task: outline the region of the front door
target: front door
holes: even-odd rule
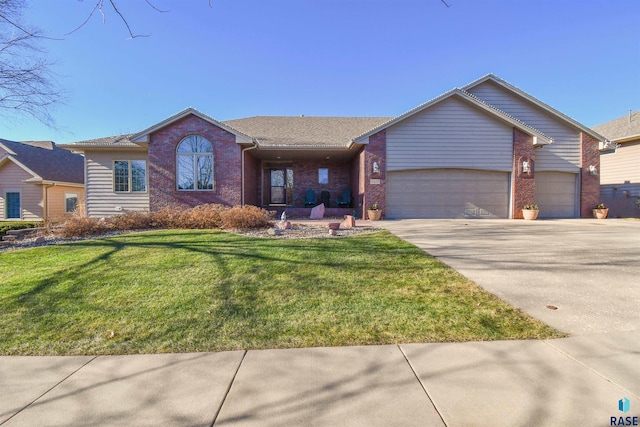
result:
[[[286,169],[272,169],[270,172],[270,188],[271,186],[270,195],[270,204],[286,204],[286,182],[285,178],[286,174]]]
[[[269,170],[269,204],[274,205],[293,205],[293,170],[289,168],[273,168]]]
[[[6,219],[21,219],[20,192],[7,192],[5,197],[6,205]]]

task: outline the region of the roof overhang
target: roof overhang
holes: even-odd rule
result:
[[[44,180],[40,178],[31,178],[23,181],[27,183],[42,185],[57,185],[75,187],[84,188],[84,184],[78,183],[66,182],[62,181]]]
[[[588,127],[580,123],[550,106],[539,100],[513,85],[505,81],[493,74],[490,73],[462,87],[465,92],[483,83],[490,81],[516,94],[522,98],[542,109],[548,113],[570,124],[599,141],[605,141],[606,138]]]
[[[131,144],[123,143],[100,143],[96,144],[79,142],[81,143],[75,143],[63,145],[56,145],[59,147],[78,154],[84,154],[86,150],[97,151],[129,151],[146,152],[148,149],[148,144],[144,143]]]
[[[533,137],[533,145],[538,146],[542,146],[552,143],[553,139],[540,131],[526,124],[501,110],[498,109],[467,92],[461,89],[455,88],[431,100],[426,102],[411,110],[353,139],[352,142],[358,144],[368,144],[369,137],[435,105],[449,98],[455,97],[477,107],[493,116],[498,120],[517,128]]]
[[[257,159],[273,161],[314,160],[319,161],[346,161],[350,160],[356,155],[358,146],[353,145],[349,147],[344,146],[293,146],[289,145],[275,146],[259,146],[258,144],[257,149],[251,151],[251,155]]]
[[[150,134],[167,126],[190,115],[193,115],[236,136],[236,143],[241,144],[250,144],[254,141],[251,137],[193,108],[190,107],[150,127],[138,133],[131,136],[130,141],[134,143],[148,143],[150,140]]]

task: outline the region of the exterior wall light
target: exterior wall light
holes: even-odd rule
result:
[[[522,166],[522,172],[525,173],[530,173],[531,171],[531,166],[530,162],[526,161],[523,161]]]
[[[373,161],[372,164],[372,172],[375,176],[376,175],[380,173],[380,169],[379,162],[377,161]]]
[[[592,176],[596,176],[598,175],[598,171],[595,165],[590,165],[589,168],[589,172]]]

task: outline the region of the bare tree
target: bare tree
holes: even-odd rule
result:
[[[57,85],[53,74],[51,70],[52,62],[46,59],[43,51],[39,45],[40,40],[45,38],[38,29],[30,27],[22,22],[22,13],[25,7],[25,0],[0,0],[0,113],[17,112],[23,113],[31,116],[48,126],[53,127],[55,123],[50,113],[51,106],[61,100],[62,94]]]

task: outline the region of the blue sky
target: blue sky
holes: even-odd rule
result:
[[[640,109],[640,0],[446,0],[450,7],[437,0],[211,0],[211,8],[206,0],[152,0],[153,4],[170,12],[158,13],[143,0],[121,0],[117,2],[135,33],[151,36],[132,39],[114,11],[105,6],[106,23],[97,12],[85,26],[71,35],[64,36],[83,22],[97,0],[31,0],[24,20],[41,28],[48,36],[65,39],[43,43],[49,57],[55,61],[60,87],[67,92],[65,103],[52,111],[60,129],[53,130],[19,114],[0,116],[0,138],[15,140],[52,140],[63,143],[139,131],[191,106],[220,120],[262,115],[396,116],[454,87],[459,87],[491,72],[582,123],[591,127]]]

